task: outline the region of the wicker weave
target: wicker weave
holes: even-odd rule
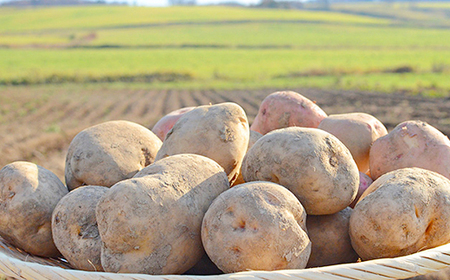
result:
[[[325,279],[336,280],[363,279],[367,280],[384,279],[402,279],[414,276],[427,274],[450,266],[450,244],[427,250],[408,256],[386,259],[381,259],[350,264],[337,265],[317,268],[297,270],[284,270],[268,272],[262,271],[251,271],[229,274],[206,276],[178,275],[170,275],[158,276],[138,274],[121,274],[97,272],[89,272],[71,269],[69,264],[61,259],[47,259],[29,255],[15,248],[0,239],[0,274],[17,279],[49,279],[62,280],[69,279],[73,280],[80,279],[125,280],[187,280],[191,279],[202,280],[210,280],[214,279],[223,280],[227,279],[252,280],[271,280],[314,279],[321,280]]]

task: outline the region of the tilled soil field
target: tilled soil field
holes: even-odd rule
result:
[[[228,102],[236,102],[244,108],[248,115],[251,124],[261,102],[267,95],[280,89],[272,89],[249,91],[238,90],[234,91],[170,91],[107,89],[72,89],[11,87],[2,90],[0,96],[0,165],[3,166],[13,161],[22,160],[32,161],[52,171],[64,182],[64,165],[67,149],[73,137],[80,131],[88,127],[105,121],[122,119],[136,122],[150,128],[164,115],[181,107]],[[450,98],[428,98],[398,94],[388,94],[361,92],[307,89],[293,89],[314,101],[328,114],[363,112],[371,114],[380,120],[391,130],[402,121],[416,119],[425,121],[437,128],[447,135],[450,135]],[[450,279],[444,271],[426,278],[431,279]]]
[[[65,154],[72,138],[80,131],[92,125],[105,121],[122,119],[136,122],[150,128],[164,115],[181,107],[230,102],[235,102],[241,105],[247,113],[251,124],[257,112],[261,101],[269,94],[280,89],[272,89],[249,91],[238,90],[234,91],[215,91],[211,90],[197,91],[164,91],[142,90],[85,89],[79,90],[35,88],[16,88],[12,87],[2,91],[0,98],[0,163],[1,167],[15,160],[25,160],[32,161],[51,170],[63,180]],[[446,135],[450,135],[450,98],[427,98],[409,95],[308,89],[293,89],[314,101],[328,114],[355,112],[365,112],[373,115],[383,122],[390,131],[399,123],[406,120],[417,119],[425,121],[439,129]]]

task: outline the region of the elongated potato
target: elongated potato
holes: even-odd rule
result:
[[[242,169],[243,177],[246,182],[262,180],[274,182],[286,187],[295,194],[305,208],[309,215],[324,215],[336,213],[349,206],[356,196],[359,183],[359,173],[356,165],[348,149],[333,135],[320,129],[310,128],[291,127],[273,131],[260,138],[247,153],[244,159]]]
[[[369,188],[365,191],[354,209],[350,219],[349,231],[353,248],[363,260],[379,258],[404,256],[422,250],[435,247],[450,242],[450,184],[450,180],[435,172],[419,168],[405,168],[393,171],[383,175],[373,182]]]
[[[183,273],[195,265],[201,258],[204,253],[200,235],[202,219],[213,199],[230,187],[227,176],[222,167],[212,160],[203,156],[191,154],[181,154],[172,156],[159,160],[143,169],[131,179],[124,180],[116,184],[102,197],[97,206],[96,213],[99,231],[103,244],[101,255],[101,261],[104,271],[126,273],[171,274],[179,274]]]
[[[388,133],[386,127],[378,119],[371,115],[359,112],[357,113],[353,113],[330,115],[326,118],[322,120],[318,127],[332,134],[342,141],[350,151],[358,167],[360,172],[367,173],[369,169],[369,154],[372,143],[377,139],[387,134]]]
[[[252,124],[250,129],[258,132],[264,135],[272,130],[294,126],[317,128],[320,123],[327,115],[322,109],[313,102],[299,93],[291,91],[279,91],[268,95],[262,102],[258,112]]]
[[[235,103],[223,103],[214,105],[199,106],[184,114],[177,122],[169,132],[166,137],[161,148],[156,156],[156,161],[168,156],[185,153],[189,153],[202,155],[212,159],[221,165],[227,174],[231,184],[236,180],[244,156],[247,150],[249,139],[249,132],[247,116],[242,108]]]
[[[399,124],[387,135],[376,140],[373,144],[370,151],[370,170],[371,176],[374,180],[386,173],[398,169],[412,167],[417,167],[434,171],[450,179],[450,140],[442,133],[431,125],[421,121],[407,121]]]
[[[68,193],[68,189],[53,172],[30,162],[18,161],[7,165],[0,170],[0,235],[11,244],[31,254],[46,257],[55,257],[60,255],[53,241],[52,236],[51,221],[52,213],[59,200]]]
[[[345,263],[357,262],[358,257],[351,244],[349,233],[349,223],[352,210],[349,206],[343,210],[331,215],[321,215],[317,216],[311,215],[307,216],[306,224],[308,232],[308,235],[312,243],[311,255],[308,262],[307,267],[317,267]]]
[[[157,153],[162,144],[161,140],[151,131],[143,126],[129,121],[109,121],[87,128],[76,135],[70,144],[66,158],[65,174],[65,178],[67,186],[71,190],[83,185],[96,185],[109,187],[118,182],[132,177],[140,170],[154,161]]]
[[[305,267],[311,251],[311,244],[306,232],[306,214],[301,204],[291,192],[279,185],[269,182],[259,182],[246,183],[236,186],[224,192],[216,198],[204,216],[202,227],[202,240],[208,255],[215,264],[223,271],[227,273],[249,270],[273,270],[294,268],[299,269]]]
[[[54,241],[56,246],[61,253],[72,266],[78,269],[92,271],[103,271],[100,260],[101,246],[102,245],[95,215],[95,210],[98,202],[108,189],[107,187],[97,186],[83,186],[72,191],[61,199],[56,206],[52,215],[52,232]]]

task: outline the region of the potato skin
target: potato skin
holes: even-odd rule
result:
[[[247,117],[244,110],[236,103],[228,102],[214,105],[199,106],[184,114],[167,134],[162,146],[157,155],[156,160],[173,155],[187,153],[202,155],[212,159],[222,166],[227,174],[231,185],[236,179],[249,142],[249,130]]]
[[[262,180],[277,183],[289,189],[300,201],[309,215],[324,215],[336,213],[347,207],[356,198],[359,182],[359,174],[356,164],[347,148],[334,136],[329,133],[319,129],[309,128],[291,127],[273,131],[261,137],[247,153],[244,159],[242,169],[243,177],[246,182]]]
[[[97,225],[95,214],[95,210],[98,202],[108,189],[107,187],[97,186],[83,186],[72,191],[61,199],[56,206],[52,215],[52,232],[54,241],[56,246],[61,253],[72,266],[78,269],[92,271],[103,271],[100,260],[101,246],[101,241]]]
[[[365,191],[355,207],[350,219],[350,225],[349,230],[353,248],[363,260],[390,257],[404,256],[422,250],[435,247],[450,242],[450,193],[450,180],[435,172],[419,168],[406,168],[393,171],[383,175],[373,182],[369,188]]]
[[[387,135],[376,140],[373,144],[370,151],[370,170],[371,176],[374,180],[386,173],[398,169],[412,167],[417,167],[430,170],[438,173],[450,179],[450,140],[441,132],[432,126],[424,122],[412,120],[403,122],[398,125],[390,132]]]
[[[258,139],[262,137],[262,136],[263,135],[258,132],[251,130],[250,131],[250,136],[248,145],[247,150],[251,148]],[[242,173],[242,166],[241,164],[241,168],[235,182],[234,182],[232,186],[238,185],[244,183],[245,183]]]
[[[307,267],[317,267],[345,263],[357,262],[358,256],[352,247],[350,237],[348,232],[349,228],[349,222],[352,211],[352,208],[348,207],[343,210],[331,215],[322,215],[318,216],[310,215],[307,216],[306,224],[308,231],[308,235],[312,243],[311,255],[308,262]]]
[[[191,154],[181,154],[172,156],[159,160],[140,171],[134,178],[122,181],[116,184],[102,197],[97,206],[96,213],[99,231],[103,243],[101,257],[102,267],[109,272],[159,274],[182,274],[197,263],[204,253],[200,235],[202,219],[213,199],[230,187],[227,176],[222,167],[212,160],[203,156]]]
[[[143,168],[148,165],[154,162],[157,153],[163,142],[150,130],[136,123],[120,120],[106,122],[87,128],[76,135],[70,144],[66,158],[65,175],[66,183],[70,191],[82,185],[96,185],[109,187],[122,180],[130,178]]]
[[[273,130],[294,126],[303,127],[308,127],[317,128],[319,124],[327,115],[322,109],[313,102],[299,93],[291,91],[278,91],[267,96],[262,102],[258,112],[252,124],[250,129],[258,132],[264,135]]]
[[[353,113],[330,115],[326,118],[322,120],[318,127],[332,134],[344,143],[344,144],[350,151],[360,171],[364,173],[368,172],[369,168],[369,155],[371,146],[375,140],[387,134],[387,130],[383,123],[373,116],[365,113],[357,112]]]
[[[158,138],[162,141],[164,141],[166,135],[172,128],[181,116],[187,112],[191,111],[191,110],[196,107],[185,107],[173,111],[163,117],[153,126],[152,130]]]
[[[225,273],[229,273],[247,270],[273,270],[294,268],[299,269],[305,267],[311,251],[311,244],[306,232],[306,214],[301,204],[291,192],[279,185],[269,182],[260,181],[242,184],[234,187],[224,192],[215,199],[204,216],[202,227],[202,239],[206,252],[213,262]]]
[[[59,200],[68,193],[68,189],[53,172],[30,162],[18,161],[7,165],[0,170],[0,235],[11,244],[31,254],[46,257],[54,257],[61,256],[53,242],[51,227],[51,219],[52,213]]]
[[[351,208],[354,208],[356,204],[363,194],[373,182],[373,181],[370,176],[366,175],[365,173],[359,172],[359,179],[360,177],[358,191],[356,196],[352,203],[350,205]]]

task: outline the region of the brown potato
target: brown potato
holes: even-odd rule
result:
[[[386,127],[378,119],[371,115],[364,113],[348,113],[346,114],[342,114],[330,115],[326,118],[322,120],[318,127],[332,134],[342,141],[350,151],[360,171],[364,173],[368,172],[369,168],[369,156],[370,148],[373,142],[380,137],[385,135],[388,133]]]
[[[398,169],[412,167],[417,167],[434,171],[450,179],[450,140],[442,133],[431,125],[421,121],[407,121],[399,124],[387,135],[376,140],[373,144],[370,151],[370,170],[371,176],[374,180],[386,173]]]
[[[249,142],[249,132],[247,116],[242,108],[235,103],[222,103],[214,105],[199,106],[184,114],[167,134],[162,146],[157,155],[156,160],[169,156],[178,154],[187,153],[202,155],[212,159],[221,165],[227,174],[231,185],[236,179]]]
[[[202,219],[213,199],[230,187],[227,176],[222,167],[212,160],[203,156],[192,154],[181,154],[172,156],[159,160],[140,171],[134,178],[122,181],[114,185],[102,198],[97,205],[96,214],[99,231],[103,244],[101,256],[101,261],[104,271],[126,273],[171,274],[179,274],[183,273],[195,265],[201,258],[204,253],[200,236]]]
[[[294,268],[299,269],[305,267],[311,251],[311,244],[306,232],[306,214],[301,204],[291,192],[279,185],[273,183],[260,181],[247,183],[236,186],[224,192],[214,200],[205,215],[202,226],[202,240],[206,251],[211,260],[225,273],[229,273],[248,270],[273,270]]]
[[[365,191],[354,209],[350,219],[349,231],[353,248],[363,260],[380,258],[404,256],[426,249],[435,247],[450,242],[450,189],[450,180],[435,172],[419,168],[405,168],[393,171],[383,175],[373,182],[369,188]]]
[[[291,127],[273,131],[261,137],[247,153],[244,159],[242,169],[243,177],[246,182],[262,180],[274,182],[286,187],[295,194],[305,208],[309,215],[324,215],[336,213],[349,206],[356,196],[359,183],[359,173],[356,165],[348,149],[334,136],[329,133],[319,129],[309,128]]]
[[[158,151],[162,144],[161,140],[151,131],[143,126],[129,121],[109,121],[87,128],[76,135],[70,144],[66,159],[65,174],[65,178],[67,186],[71,190],[83,185],[95,185],[109,187],[118,182],[132,177],[140,170],[153,162]]]
[[[61,199],[56,206],[53,212],[52,219],[52,232],[55,245],[67,261],[74,267],[81,270],[98,271],[103,271],[100,260],[101,246],[102,245],[98,229],[95,213],[96,206],[102,195],[104,195],[108,189],[107,187],[97,186],[83,186],[72,191]]]
[[[319,124],[327,115],[323,110],[312,101],[297,92],[289,91],[279,91],[268,95],[262,102],[258,112],[252,124],[250,129],[258,132],[264,135],[272,130],[294,126],[303,127],[308,127],[317,128]]]
[[[18,161],[7,165],[0,170],[0,235],[11,244],[31,254],[46,257],[55,257],[60,255],[52,239],[51,221],[52,213],[59,200],[68,193],[68,189],[53,172],[30,162]]]
[[[343,210],[337,213],[329,215],[319,215],[321,216],[308,215],[306,221],[308,235],[312,243],[311,255],[308,262],[307,267],[317,267],[345,263],[357,262],[358,257],[351,244],[350,237],[348,232],[349,228],[349,222],[352,210],[349,206]]]

